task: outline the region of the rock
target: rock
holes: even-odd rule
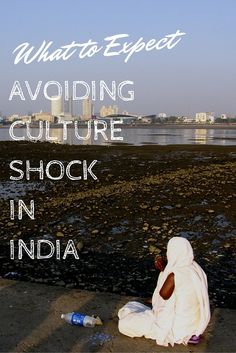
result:
[[[223,245],[225,249],[226,248],[230,248],[231,247],[230,243],[227,243]]]
[[[65,284],[65,282],[61,280],[62,281],[57,281],[56,280],[55,285],[61,286],[64,286]]]
[[[81,251],[84,245],[82,241],[81,241],[77,243],[76,246],[77,250]]]
[[[14,223],[12,222],[8,222],[7,225],[9,227],[14,225]]]
[[[55,238],[50,234],[45,234],[44,233],[43,238],[48,240],[52,240]]]
[[[66,283],[66,288],[75,288],[76,284],[74,283],[68,283],[67,285]]]
[[[63,233],[60,231],[59,230],[56,234],[57,237],[64,237],[64,233]]]
[[[152,228],[151,226],[152,230],[160,230],[162,228],[158,226],[152,226]]]
[[[160,208],[160,206],[155,206],[153,207],[152,208],[153,211],[158,211]]]
[[[176,204],[175,207],[178,208],[182,208],[182,205],[180,204]]]
[[[231,274],[232,275],[228,275],[227,278],[231,280],[236,278],[235,277],[235,276]]]
[[[214,210],[210,209],[209,208],[208,213],[210,213],[211,214],[215,212]]]
[[[118,292],[120,289],[118,286],[114,285],[112,288],[112,292]]]
[[[156,239],[154,238],[150,238],[146,241],[151,242],[156,242]]]
[[[120,243],[116,245],[116,248],[120,249],[121,248],[122,248],[124,244]]]
[[[99,233],[99,230],[97,229],[95,229],[90,233],[94,235]]]
[[[195,216],[193,220],[194,224],[196,222],[199,222],[202,218],[202,216],[198,215],[199,216]]]
[[[161,250],[155,246],[154,245],[150,245],[148,248],[150,253],[158,254],[161,253]]]
[[[148,207],[148,205],[144,204],[140,204],[139,208],[140,207],[142,209],[147,209]]]

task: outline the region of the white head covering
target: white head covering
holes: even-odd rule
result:
[[[167,247],[167,252],[168,268],[171,267],[176,268],[186,266],[190,266],[193,262],[194,257],[193,252],[191,245],[187,239],[180,237],[174,237],[169,240]]]

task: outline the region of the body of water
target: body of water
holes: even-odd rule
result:
[[[115,136],[123,136],[123,143],[134,145],[159,144],[160,145],[185,144],[232,145],[236,145],[236,129],[210,128],[206,129],[202,128],[182,128],[153,126],[151,127],[146,127],[122,128],[121,132],[116,134]],[[56,143],[62,143],[84,145],[106,145],[112,143],[109,128],[106,133],[108,139],[106,141],[100,134],[96,142],[94,139],[93,128],[90,138],[83,141],[77,139],[73,128],[68,129],[67,139],[63,141],[63,130],[60,128],[50,128],[50,136],[54,138]],[[0,141],[8,141],[12,140],[9,134],[8,128],[2,128],[0,131]],[[23,128],[15,129],[15,135],[20,136],[26,136],[26,129]],[[32,136],[38,136],[39,133],[37,128],[32,128],[30,131]],[[87,136],[87,128],[82,128],[79,132],[81,136]],[[41,141],[45,140],[45,135],[41,140]]]

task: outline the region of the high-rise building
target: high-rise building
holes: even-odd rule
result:
[[[53,99],[51,101],[51,115],[54,116],[59,116],[62,112],[62,96],[52,96]]]
[[[196,113],[196,122],[199,123],[214,123],[215,118],[214,117],[214,113],[210,112],[202,112],[200,113]]]
[[[69,97],[69,99],[64,101],[64,113],[68,115],[73,116],[73,101],[72,97]]]
[[[87,120],[91,119],[92,115],[92,104],[90,99],[89,98],[82,100],[82,120]]]

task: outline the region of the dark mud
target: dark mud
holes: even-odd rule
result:
[[[158,276],[153,266],[153,260],[155,255],[166,250],[166,244],[171,237],[178,235],[189,239],[194,249],[195,258],[202,266],[208,275],[210,296],[212,306],[235,308],[235,276],[236,194],[236,147],[202,146],[165,146],[147,145],[138,147],[132,146],[74,146],[43,143],[30,143],[0,142],[0,204],[1,208],[0,233],[1,244],[0,261],[0,275],[35,282],[140,296],[151,296]],[[10,174],[9,163],[14,159],[30,160],[37,167],[41,158],[45,162],[55,159],[67,162],[76,159],[91,161],[96,159],[100,162],[92,169],[100,180],[71,181],[66,178],[60,181],[45,180],[40,182],[36,174],[30,181],[14,182],[9,181]],[[25,256],[22,260],[10,260],[9,249],[9,239],[21,239],[26,242],[32,239],[47,239],[53,241],[60,239],[63,247],[72,238],[77,247],[80,259],[75,261],[72,256],[64,260],[32,260]],[[26,202],[34,198],[36,220],[30,220],[25,216],[22,221],[11,221],[9,217],[9,201],[8,200],[21,198]]]

